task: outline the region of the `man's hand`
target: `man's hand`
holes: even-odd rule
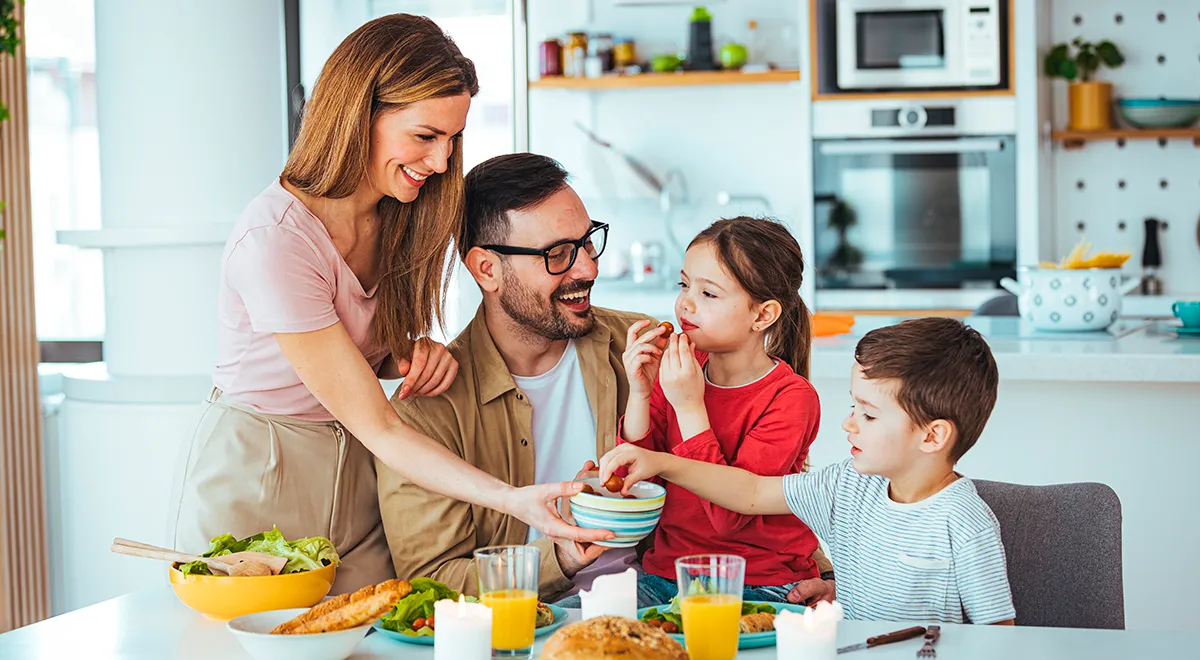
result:
[[[565,576],[572,579],[579,571],[595,562],[608,548],[604,546],[588,543],[582,543],[556,538],[555,543],[555,549],[557,561]]]
[[[821,601],[834,601],[836,594],[836,584],[834,580],[824,580],[820,578],[814,578],[801,581],[787,594],[787,601],[794,604],[806,604],[811,606]]]

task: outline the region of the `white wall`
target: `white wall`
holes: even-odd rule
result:
[[[633,241],[664,241],[666,236],[655,193],[633,175],[618,156],[591,143],[573,124],[579,122],[648,166],[661,177],[674,168],[684,172],[690,202],[678,212],[676,235],[683,244],[714,220],[741,212],[764,213],[762,206],[724,207],[716,205],[716,192],[767,197],[774,216],[788,223],[805,248],[811,235],[811,193],[808,79],[789,84],[676,87],[590,92],[530,89],[529,98],[530,150],[557,158],[571,172],[574,185],[595,218],[613,224],[604,261],[615,262]],[[640,59],[685,48],[691,7],[618,7],[610,0],[574,4],[534,0],[529,5],[530,76],[536,78],[539,42],[578,29],[630,37],[636,41]],[[764,32],[771,32],[769,56],[795,67],[808,55],[799,37],[806,32],[807,18],[800,2],[747,1],[712,5],[714,42],[748,41],[747,21],[757,19]]]

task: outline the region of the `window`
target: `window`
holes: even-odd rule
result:
[[[57,230],[100,228],[100,172],[97,121],[93,0],[41,0],[25,4],[25,29],[28,76],[29,127],[37,334],[43,342],[43,357],[53,360],[65,349],[74,360],[99,359],[97,342],[103,337],[105,325],[102,257],[100,252],[56,244]]]

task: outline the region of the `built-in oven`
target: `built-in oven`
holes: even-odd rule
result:
[[[997,87],[1004,83],[1006,17],[1002,16],[1003,0],[836,0],[836,78],[838,88],[846,90],[927,89]]]
[[[1013,99],[997,97],[908,104],[884,101],[822,101],[814,104],[815,263],[818,289],[945,288],[994,287],[1000,278],[1015,274],[1017,242],[1016,197],[1015,108]]]

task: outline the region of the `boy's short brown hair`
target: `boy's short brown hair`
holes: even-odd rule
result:
[[[868,379],[894,379],[898,381],[896,397],[901,408],[920,426],[944,418],[954,424],[958,437],[951,451],[951,459],[956,463],[978,440],[995,404],[998,385],[998,369],[990,348],[979,332],[954,319],[946,318],[921,318],[870,331],[858,342],[855,357]]]

